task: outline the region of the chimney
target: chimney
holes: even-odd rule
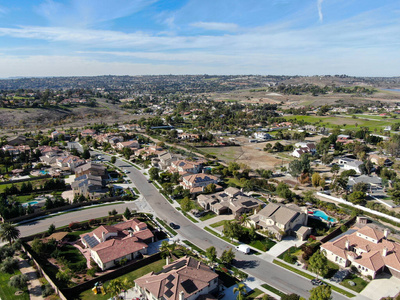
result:
[[[130,237],[133,237],[134,235],[132,231],[130,231],[129,234]]]
[[[167,256],[166,259],[166,265],[169,265],[169,256]]]
[[[383,253],[381,254],[385,257],[386,257],[388,253],[388,248],[386,246],[383,248]]]
[[[102,235],[102,242],[105,242],[105,233],[103,230]]]
[[[184,293],[182,290],[179,294],[179,300],[185,300]]]
[[[345,247],[346,250],[350,250],[350,244],[349,240],[346,240]]]
[[[383,234],[384,232],[384,238],[387,239],[389,234],[389,229],[387,228],[385,228]]]

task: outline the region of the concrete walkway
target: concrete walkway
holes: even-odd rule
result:
[[[43,300],[42,293],[41,284],[37,276],[36,270],[31,266],[30,265],[27,260],[23,260],[22,258],[19,258],[19,266],[21,273],[26,275],[28,278],[28,290],[30,297],[31,300]]]

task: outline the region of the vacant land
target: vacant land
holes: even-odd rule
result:
[[[216,156],[220,160],[228,164],[230,162],[234,162],[246,164],[248,166],[252,169],[273,169],[278,167],[289,162],[284,157],[283,159],[272,153],[269,153],[263,150],[267,142],[262,143],[245,143],[239,146],[221,147],[214,147],[200,148],[204,152]]]

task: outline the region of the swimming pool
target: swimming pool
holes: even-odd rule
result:
[[[44,175],[47,175],[49,172],[45,170],[41,170],[38,172]]]
[[[31,206],[40,203],[37,201],[32,201],[22,204],[23,207],[25,207],[29,205],[31,205]]]
[[[331,222],[336,222],[336,219],[332,218],[325,214],[325,212],[319,210],[315,210],[312,215],[323,219],[326,221]]]

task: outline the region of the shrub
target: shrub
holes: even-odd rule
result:
[[[53,294],[54,294],[55,291],[54,290],[50,284],[45,284],[47,285],[42,286],[42,296],[45,297],[49,296]]]
[[[16,275],[12,277],[8,283],[11,286],[21,290],[25,288],[27,284],[28,278],[25,274],[19,274],[21,275]]]
[[[10,274],[14,272],[18,267],[18,260],[11,257],[7,257],[7,258],[3,260],[2,264],[0,266],[0,272],[4,273],[8,273]]]
[[[288,263],[293,264],[297,261],[297,257],[294,256],[289,253],[285,253],[285,254],[283,258],[284,261]]]
[[[89,270],[88,268],[87,274],[88,276],[95,277],[96,269],[97,268],[90,268]]]
[[[0,248],[0,259],[2,260],[8,257],[13,257],[15,252],[10,246],[7,245]]]

